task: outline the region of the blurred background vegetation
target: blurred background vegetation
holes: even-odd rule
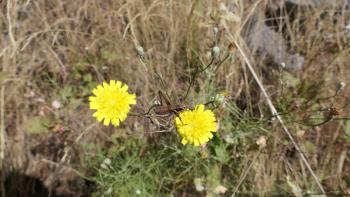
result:
[[[349,91],[350,69],[348,11],[337,8],[304,6],[283,7],[270,12],[277,1],[171,0],[167,1],[155,0],[77,0],[73,1],[63,0],[5,0],[0,2],[0,63],[1,105],[0,188],[2,196],[231,196],[254,195],[258,196],[319,194],[320,190],[277,120],[271,114],[259,87],[247,68],[245,61],[233,42],[244,49],[276,107],[327,192],[334,194],[350,194],[350,152]],[[134,112],[145,112],[158,98],[158,91],[166,92],[172,102],[190,107],[221,98],[212,108],[217,117],[219,125],[217,134],[205,149],[182,145],[170,118],[166,126],[153,123],[146,118],[131,116],[118,128],[103,126],[94,119],[88,105],[88,98],[96,84],[111,79],[119,80],[129,85],[130,91],[136,93],[138,104],[133,108]],[[282,34],[288,43],[289,52],[304,55],[305,61],[302,70],[290,72],[250,53],[240,32],[245,21],[251,13],[264,13],[257,15],[270,23],[271,28]],[[201,73],[195,71],[199,68],[209,64],[214,56],[213,64]],[[192,84],[188,96],[184,98],[189,84]],[[216,46],[220,50],[212,52]]]

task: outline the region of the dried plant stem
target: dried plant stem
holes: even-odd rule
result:
[[[12,52],[11,56],[12,58],[15,54],[17,47],[17,43],[15,37],[15,33],[13,27],[13,18],[15,18],[11,16],[13,12],[11,11],[14,10],[15,10],[16,1],[14,0],[8,0],[6,6],[7,11],[6,12],[6,17],[8,24],[8,33],[11,43],[13,49]]]
[[[49,187],[49,197],[50,197],[52,193],[52,187],[54,184],[57,178],[59,171],[64,164],[67,160],[69,152],[70,152],[73,147],[74,144],[78,143],[83,136],[89,131],[95,127],[98,123],[99,122],[95,122],[86,127],[84,131],[82,131],[78,137],[75,140],[72,145],[64,150],[64,154],[61,158],[59,162],[56,164],[56,168],[54,172],[54,176],[52,177],[55,177],[53,181],[51,183]],[[80,173],[77,174],[80,175]]]
[[[232,197],[234,197],[236,194],[240,186],[241,185],[248,174],[248,173],[255,162],[259,156],[261,152],[261,148],[258,153],[255,156],[249,165],[247,169],[243,172],[242,176],[239,181],[239,182],[235,188],[234,193],[233,191]]]
[[[223,25],[227,34],[228,35],[230,40],[234,43],[242,56],[247,66],[254,78],[262,92],[266,100],[271,112],[273,116],[275,116],[281,125],[284,132],[285,132],[295,148],[299,154],[302,160],[308,169],[322,193],[325,194],[325,191],[316,174],[315,174],[306,158],[302,152],[299,146],[294,139],[291,133],[290,133],[283,120],[277,111],[263,85],[256,73],[248,58],[243,50],[237,42],[236,40],[229,29],[228,29],[227,25],[223,22]]]
[[[123,35],[124,40],[129,29],[130,29],[131,34],[133,43],[134,43],[135,49],[139,44],[139,43],[136,37],[136,35],[134,29],[133,23],[136,19],[142,15],[141,13],[140,13],[133,17],[131,17],[131,12],[128,6],[126,6],[128,19],[129,19],[129,22],[126,27],[123,34]]]
[[[5,87],[3,84],[1,87],[0,100],[1,103],[0,108],[1,112],[0,119],[1,119],[0,132],[0,159],[2,162],[4,158],[5,146],[5,131],[4,108],[4,97]]]
[[[1,196],[3,196],[5,197],[5,189],[4,184],[5,178],[3,160],[4,162],[5,148],[5,140],[6,136],[5,131],[5,113],[4,104],[5,98],[4,100],[5,89],[5,85],[3,85],[1,86],[0,99],[0,172],[1,170],[0,178],[0,182]]]

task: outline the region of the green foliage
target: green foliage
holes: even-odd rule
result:
[[[238,161],[233,160],[231,153],[236,148],[249,147],[252,143],[254,147],[256,137],[260,135],[266,134],[265,123],[264,119],[253,119],[244,113],[242,114],[235,106],[229,105],[224,109],[229,115],[221,118],[221,125],[220,134],[215,135],[214,139],[209,143],[205,149],[194,147],[189,145],[185,146],[181,145],[177,136],[171,135],[157,142],[161,144],[153,145],[146,141],[129,137],[129,138],[119,132],[112,136],[114,145],[101,155],[96,164],[96,174],[93,178],[98,185],[98,191],[93,195],[98,196],[104,194],[108,196],[156,196],[179,195],[186,192],[199,194],[205,192],[209,196],[217,196],[219,191],[227,189],[222,185],[226,185],[226,178],[233,179],[229,185],[233,187],[232,183],[237,181],[237,177],[233,177],[237,167],[236,165]],[[230,136],[231,143],[227,143],[228,139],[222,136]],[[225,175],[223,171],[225,168]]]
[[[193,181],[187,182],[193,178],[204,176],[211,171],[211,163],[213,160],[209,158],[205,159],[201,158],[199,152],[200,150],[191,146],[182,146],[180,147],[163,145],[157,149],[138,142],[129,140],[119,147],[119,149],[114,149],[113,153],[109,153],[111,162],[108,164],[102,163],[98,169],[95,178],[102,192],[112,196],[116,195],[125,196],[146,196],[163,195],[178,192],[184,184],[192,184]],[[140,150],[144,150],[147,152],[140,155]],[[96,193],[96,197],[102,194]],[[192,185],[187,186],[192,187]]]
[[[343,137],[345,141],[350,142],[350,122],[349,120],[346,120],[342,121],[342,127],[344,131],[344,135]]]
[[[293,88],[297,87],[300,83],[300,79],[290,73],[286,72],[283,72],[283,76],[282,74],[283,83],[287,86],[285,87]]]
[[[238,45],[246,52],[261,51],[245,47],[243,33],[245,28],[254,25],[246,16],[263,16],[270,3],[261,7],[257,4],[228,2],[219,4],[208,1],[130,1],[120,6],[118,2],[108,1],[64,1],[37,2],[25,6],[25,17],[18,17],[22,28],[15,27],[14,43],[11,36],[4,35],[5,47],[1,53],[3,65],[0,74],[0,82],[5,93],[2,103],[4,115],[5,155],[19,136],[30,154],[30,149],[46,140],[46,136],[67,136],[58,151],[48,146],[55,158],[52,162],[60,161],[59,156],[70,148],[83,150],[76,156],[70,151],[64,165],[80,170],[75,158],[81,159],[83,169],[97,187],[93,196],[218,196],[217,186],[228,187],[227,197],[241,181],[237,196],[244,196],[244,192],[254,195],[260,192],[265,196],[303,193],[316,190],[310,174],[297,156],[276,118],[272,116],[265,100],[246,66],[242,53],[237,49]],[[318,8],[304,10],[299,8],[296,16],[281,15],[271,18],[278,18],[278,27],[271,21],[276,30],[289,40],[289,54],[302,52],[306,62],[301,73],[291,73],[282,69],[278,71],[252,54],[246,54],[256,70],[279,113],[327,190],[333,187],[348,188],[350,181],[346,175],[348,163],[346,158],[342,164],[338,154],[350,141],[350,121],[341,119],[348,115],[331,117],[327,123],[327,109],[339,103],[348,112],[349,101],[347,92],[336,98],[329,98],[333,92],[331,84],[341,80],[348,84],[349,77],[346,55],[349,50],[347,35],[342,33],[344,17],[340,12],[335,14]],[[166,91],[172,96],[185,95],[189,85],[188,97],[179,103],[192,107],[200,103],[210,103],[206,107],[214,111],[218,121],[218,130],[205,148],[180,145],[180,139],[169,119],[170,128],[149,123],[146,117],[132,116],[116,130],[101,125],[90,127],[93,120],[87,102],[93,88],[102,81],[112,79],[128,80],[130,88],[137,94],[138,104],[132,110],[133,114],[144,110],[154,101],[154,94],[159,90]],[[21,16],[23,6],[19,0],[16,6],[9,6],[12,17]],[[43,180],[56,170],[49,169],[34,175]],[[0,26],[7,32],[11,21],[5,16]],[[53,184],[51,189],[56,189],[70,191],[63,185]],[[324,13],[332,20],[331,26],[323,23]],[[334,27],[335,23],[340,25],[336,31],[326,31],[326,27]],[[265,140],[266,146],[260,146],[257,142],[260,136]],[[28,134],[23,141],[21,132],[22,126]],[[52,101],[59,101],[60,107],[52,107]],[[267,48],[281,49],[273,44]],[[142,54],[137,52],[137,47],[142,48]],[[254,161],[254,155],[263,156]],[[231,31],[226,31],[224,22]],[[157,133],[158,129],[166,132]]]
[[[47,129],[50,122],[50,121],[48,118],[40,116],[35,116],[30,118],[25,122],[24,126],[26,130],[29,134],[38,134],[45,133],[49,130]]]
[[[1,83],[6,80],[10,78],[10,74],[2,71],[1,73],[0,71],[0,81]]]
[[[104,48],[101,51],[101,58],[107,61],[108,62],[113,62],[117,60],[118,59],[118,55],[114,52]]]
[[[322,85],[324,85],[324,81],[321,80],[317,81],[312,81],[304,80],[298,87],[298,96],[305,99],[310,100],[316,97],[320,93]]]

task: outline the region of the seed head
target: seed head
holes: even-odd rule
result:
[[[220,53],[220,48],[218,46],[214,46],[212,49],[212,54],[214,58],[215,58],[219,57]]]

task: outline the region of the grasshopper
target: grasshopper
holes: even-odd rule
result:
[[[164,95],[161,91],[158,92],[159,96],[159,103],[155,106],[154,110],[155,114],[162,116],[169,116],[173,114],[177,115],[182,111],[186,109],[187,109],[187,107],[183,105],[172,105],[172,104],[169,99],[165,96]],[[164,101],[166,105],[163,105],[163,99]]]
[[[171,100],[160,91],[158,92],[159,98],[151,107],[146,114],[150,114],[151,110],[153,109],[154,114],[153,117],[155,117],[160,120],[160,121],[169,123],[169,121],[168,117],[175,115],[180,118],[179,116],[178,116],[180,112],[186,109],[188,109],[189,108],[183,105],[174,105],[169,101]],[[166,126],[161,124],[160,124],[158,120],[157,121],[158,122],[157,124],[162,126]],[[155,122],[153,121],[155,120],[151,119],[152,122]]]

